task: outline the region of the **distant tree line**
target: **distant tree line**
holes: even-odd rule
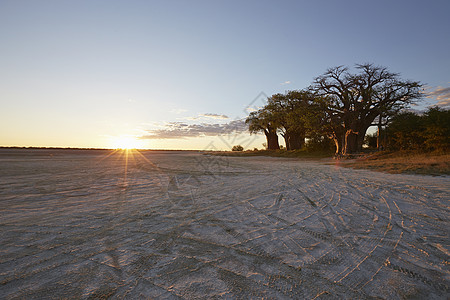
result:
[[[279,93],[269,97],[265,106],[258,110],[250,113],[246,120],[250,133],[264,132],[267,140],[267,149],[273,150],[280,149],[278,141],[278,133],[284,138],[287,150],[295,150],[304,148],[307,140],[309,145],[329,145],[329,140],[333,141],[336,156],[351,154],[361,151],[364,143],[367,130],[371,126],[378,126],[379,131],[391,120],[392,122],[405,114],[400,112],[424,96],[421,91],[422,86],[420,82],[400,79],[399,74],[390,72],[384,67],[376,66],[372,64],[358,64],[356,66],[357,74],[351,73],[347,67],[341,66],[328,69],[325,73],[315,78],[310,86],[302,90],[287,91],[283,94]],[[378,135],[378,147],[381,145],[381,135]]]

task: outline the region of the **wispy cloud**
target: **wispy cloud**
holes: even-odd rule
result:
[[[280,84],[282,85],[286,85],[291,84],[291,81],[286,81],[282,83]]]
[[[437,105],[443,107],[449,107],[450,105],[450,87],[442,87],[438,87],[434,89],[432,88],[431,87],[429,92],[427,92],[427,98],[434,98],[438,101]]]
[[[210,113],[205,113],[203,114],[198,114],[198,116],[193,117],[189,117],[185,118],[188,120],[192,120],[207,119],[219,119],[224,120],[229,119],[229,117],[225,115]]]
[[[188,124],[181,122],[171,122],[165,125],[165,127],[161,129],[152,130],[148,130],[146,135],[139,137],[142,139],[182,139],[191,137],[214,136],[218,136],[230,134],[232,133],[237,134],[245,132],[249,129],[247,126],[244,119],[240,119],[238,120],[234,120],[228,123],[224,124],[209,124],[205,123],[197,124]]]
[[[229,117],[225,115],[216,114],[210,113],[206,113],[204,114],[200,114],[199,116],[208,118],[217,119],[229,119]]]

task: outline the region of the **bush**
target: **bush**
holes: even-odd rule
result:
[[[240,145],[236,145],[232,147],[232,151],[242,151],[245,149]]]
[[[388,149],[395,150],[417,150],[423,148],[424,138],[423,140],[422,133],[424,130],[423,121],[422,117],[412,112],[405,112],[397,115],[393,118],[387,128],[386,133],[388,139],[387,144]]]
[[[386,130],[387,136],[387,145],[390,150],[415,150],[438,151],[448,151],[450,144],[450,110],[441,109],[437,107],[431,108],[421,116],[415,113],[409,112],[402,113],[394,117],[391,121]]]
[[[448,150],[450,146],[450,109],[443,110],[438,107],[433,107],[426,112],[423,117],[425,130],[422,132],[427,150]]]
[[[306,151],[311,152],[328,152],[332,153],[334,151],[335,145],[334,147],[334,142],[330,139],[326,137],[318,135],[316,135],[308,138],[306,142],[305,147]]]

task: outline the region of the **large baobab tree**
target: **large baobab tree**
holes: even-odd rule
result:
[[[262,109],[250,113],[245,122],[247,125],[248,123],[250,133],[257,133],[262,131],[265,135],[267,140],[267,149],[271,150],[275,150],[280,149],[277,132],[278,126],[276,123],[272,114],[268,109],[262,108]]]
[[[268,102],[264,109],[270,110],[279,127],[281,133],[285,140],[287,150],[294,150],[301,149],[304,145],[307,132],[307,125],[306,127],[308,110],[314,101],[314,96],[311,92],[299,90],[294,90],[292,91],[288,91],[283,94],[275,94],[268,98]]]
[[[335,128],[333,135],[337,148],[337,154],[351,154],[361,150],[366,132],[376,118],[391,114],[409,105],[422,97],[420,82],[406,80],[402,80],[398,74],[390,72],[384,67],[375,66],[371,64],[357,64],[356,69],[360,72],[356,74],[351,74],[347,67],[341,66],[329,69],[322,75],[316,78],[310,88],[328,102],[326,106],[330,129]]]

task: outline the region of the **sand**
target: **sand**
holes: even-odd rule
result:
[[[129,152],[128,158],[123,152],[59,150],[0,150],[0,297],[4,299],[79,298],[110,298],[207,299],[216,298],[239,299],[253,298],[302,299],[361,299],[378,297],[389,299],[445,299],[449,296],[450,276],[449,200],[450,178],[413,175],[397,175],[341,168],[335,165],[281,158],[261,157],[221,157],[192,152]]]

